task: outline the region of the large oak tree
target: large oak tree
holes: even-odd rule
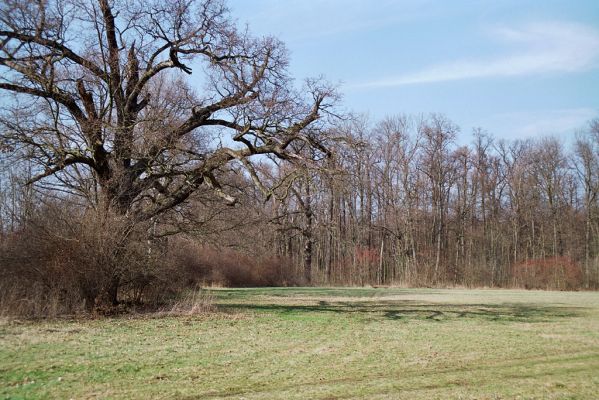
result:
[[[335,99],[334,90],[319,81],[309,81],[300,92],[287,73],[287,56],[284,46],[274,38],[256,38],[235,26],[222,0],[129,1],[109,0],[7,0],[0,7],[0,91],[2,98],[0,146],[33,163],[34,173],[29,182],[45,182],[53,187],[82,191],[94,188],[106,205],[120,213],[147,219],[180,205],[201,187],[208,187],[232,204],[235,200],[222,185],[222,174],[230,165],[237,165],[265,191],[254,166],[265,159],[301,161],[306,147],[322,155],[327,153],[323,136],[323,119]]]

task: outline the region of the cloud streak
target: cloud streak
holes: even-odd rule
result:
[[[394,0],[378,0],[375,8],[370,2],[362,0],[254,0],[250,3],[245,0],[233,0],[229,2],[236,8],[251,5],[248,10],[248,15],[252,22],[252,31],[263,29],[269,34],[277,34],[287,41],[308,41],[320,38],[357,32],[365,32],[372,29],[378,29],[399,24],[404,21],[430,16],[431,7],[427,7],[431,0],[405,0],[401,2]]]
[[[545,135],[554,135],[565,139],[573,137],[573,133],[585,127],[589,120],[597,116],[598,110],[593,108],[569,108],[563,109],[513,112],[496,114],[486,118],[483,125],[500,126],[499,131],[494,133],[498,133],[501,137],[514,139],[521,138],[530,138]]]
[[[350,85],[353,88],[380,88],[481,78],[522,76],[542,73],[573,72],[584,70],[597,66],[599,62],[599,31],[584,25],[570,23],[548,22],[530,24],[517,28],[502,27],[490,29],[491,37],[497,42],[507,44],[512,49],[509,53],[486,59],[466,59],[429,66],[417,72],[403,74],[393,77]]]

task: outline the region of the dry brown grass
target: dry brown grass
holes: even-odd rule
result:
[[[202,289],[198,289],[189,292],[183,296],[161,312],[158,313],[174,316],[184,316],[199,315],[209,313],[216,311],[216,308],[214,304],[214,295]]]

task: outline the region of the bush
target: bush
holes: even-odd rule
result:
[[[569,257],[552,257],[528,260],[512,266],[512,275],[516,286],[523,287],[529,289],[548,289],[571,290],[577,289],[581,287],[583,282],[583,276],[581,268],[579,264]]]
[[[35,212],[18,232],[6,236],[2,242],[2,252],[0,256],[0,281],[4,287],[11,287],[10,294],[5,294],[0,301],[3,309],[26,315],[53,314],[46,305],[54,303],[59,306],[53,308],[59,313],[75,313],[83,310],[90,311],[118,305],[122,301],[140,301],[148,285],[154,280],[160,257],[147,240],[147,228],[141,224],[134,224],[126,218],[97,210],[67,210],[59,205],[48,205]],[[22,304],[31,304],[31,310],[25,310]]]
[[[238,251],[202,245],[191,240],[178,240],[170,245],[169,258],[173,264],[173,268],[185,282],[180,282],[185,287],[206,286],[248,287],[265,286],[296,286],[302,281],[299,275],[288,260],[270,255],[253,255]]]
[[[289,262],[272,256],[256,256],[236,251],[203,246],[196,241],[179,237],[172,237],[168,240],[150,240],[151,223],[135,223],[123,216],[115,215],[102,210],[81,210],[74,207],[65,207],[65,203],[44,205],[32,214],[20,230],[0,237],[0,314],[9,314],[35,318],[89,312],[105,314],[124,311],[130,308],[163,309],[168,304],[181,302],[181,294],[205,285],[230,286],[287,286],[299,283]]]

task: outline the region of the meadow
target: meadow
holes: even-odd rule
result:
[[[5,399],[150,399],[350,399],[593,399],[599,397],[599,292],[558,292],[507,290],[406,289],[394,288],[261,288],[257,289],[213,289],[205,292],[212,298],[215,310],[194,315],[140,314],[110,318],[86,318],[37,321],[4,320],[0,322],[0,398]]]

